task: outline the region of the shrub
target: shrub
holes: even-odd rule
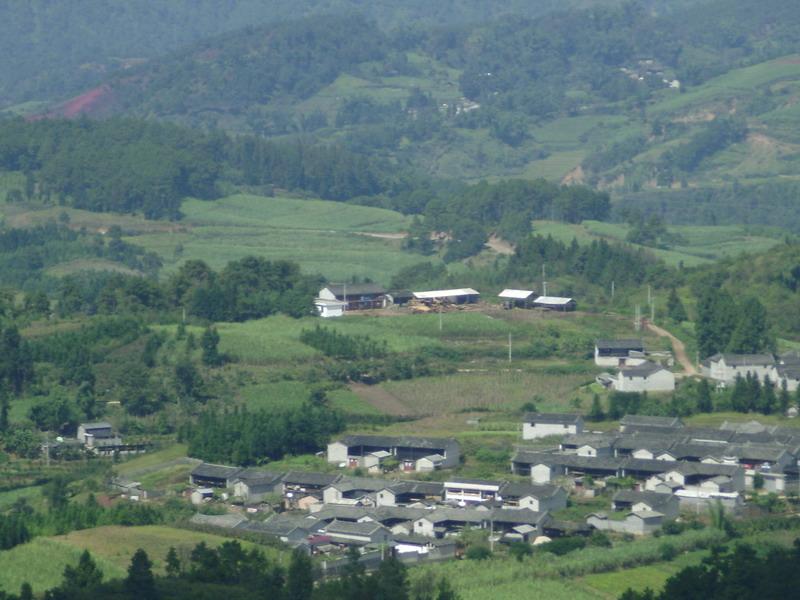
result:
[[[540,546],[543,551],[560,556],[566,554],[575,550],[584,548],[587,543],[584,538],[574,537],[566,537],[562,538],[558,538],[546,544]]]
[[[664,561],[671,561],[677,556],[678,552],[672,544],[664,542],[666,543],[661,544],[659,548],[659,552],[661,557]]]
[[[491,557],[491,550],[487,546],[481,545],[473,545],[468,548],[465,554],[466,558],[472,560],[485,560]]]

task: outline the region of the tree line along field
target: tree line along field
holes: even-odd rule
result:
[[[737,256],[743,253],[756,253],[763,252],[781,243],[785,232],[763,228],[749,228],[745,226],[678,226],[669,226],[670,231],[682,237],[685,243],[677,243],[668,250],[657,248],[644,247],[649,251],[665,261],[668,265],[676,266],[681,263],[687,267],[707,264],[727,256]],[[545,236],[549,235],[558,240],[568,243],[575,239],[583,245],[599,239],[624,242],[630,228],[627,224],[608,223],[588,220],[578,224],[571,224],[548,221],[534,221],[533,226],[534,233]]]
[[[229,539],[222,536],[165,526],[148,526],[132,527],[107,526],[71,532],[66,535],[47,538],[36,538],[30,542],[0,553],[0,590],[16,590],[26,581],[32,585],[35,594],[60,584],[66,566],[76,564],[83,550],[88,550],[103,572],[105,579],[124,578],[131,557],[138,548],[144,549],[152,561],[154,573],[161,574],[164,570],[164,559],[170,547],[174,545],[180,557],[186,558],[196,544],[203,542],[212,547],[218,546]],[[258,549],[268,555],[270,559],[283,561],[283,554],[274,548],[258,545]],[[257,545],[246,541],[239,541],[244,548],[248,549]]]

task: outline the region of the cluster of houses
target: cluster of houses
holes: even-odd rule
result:
[[[721,388],[734,383],[737,377],[753,376],[764,382],[767,378],[779,386],[786,385],[788,391],[796,391],[800,385],[800,352],[791,352],[780,355],[766,354],[716,354],[701,362],[701,374],[715,381]]]
[[[641,339],[596,340],[593,360],[597,366],[616,369],[615,373],[604,372],[597,376],[598,383],[616,390],[626,392],[667,392],[675,390],[675,378],[668,368],[672,366],[673,360],[670,352],[655,352],[646,350],[644,343]],[[790,393],[796,391],[800,385],[800,352],[791,352],[780,355],[765,354],[717,354],[706,359],[700,364],[700,374],[715,382],[718,387],[732,386],[737,377],[756,377],[763,382],[768,379],[779,387],[785,386]]]
[[[394,305],[401,306],[411,303],[420,306],[475,304],[480,300],[480,292],[471,288],[420,291],[400,290],[389,291],[379,284],[370,283],[362,284],[331,284],[320,290],[314,304],[318,315],[322,317],[340,317],[347,311],[360,310],[379,309]],[[574,299],[536,294],[533,290],[504,289],[498,296],[506,308],[535,308],[560,311],[574,311],[577,306]]]
[[[224,489],[229,498],[237,498],[247,505],[257,505],[269,497],[280,502],[285,512],[275,513],[265,521],[247,519],[244,515],[227,515],[220,517],[195,515],[195,523],[241,529],[276,537],[293,546],[306,546],[313,553],[348,546],[389,546],[399,553],[433,554],[444,558],[455,554],[455,537],[466,528],[486,528],[502,541],[532,541],[540,535],[557,535],[566,528],[551,517],[551,513],[567,506],[567,492],[561,487],[549,484],[452,478],[442,482],[350,476],[339,473],[288,472],[280,473],[203,463],[193,470],[190,477],[198,500]]]
[[[460,446],[454,438],[417,437],[411,436],[350,435],[330,443],[327,448],[327,461],[341,467],[362,468],[371,473],[381,473],[395,468],[404,472],[429,472],[439,469],[457,467],[460,461]]]
[[[512,458],[512,472],[529,477],[533,483],[557,483],[570,487],[583,485],[586,479],[633,478],[640,490],[677,497],[680,507],[690,507],[719,501],[726,507],[735,510],[743,504],[743,492],[758,487],[778,493],[797,488],[800,459],[800,434],[795,429],[763,425],[757,422],[738,424],[725,423],[718,429],[685,426],[679,418],[629,415],[622,418],[618,432],[586,433],[580,415],[530,414],[524,418],[522,439],[531,440],[557,435],[561,436],[558,447],[547,450],[519,447]]]
[[[645,349],[644,342],[640,339],[615,339],[613,340],[596,340],[594,352],[594,361],[597,366],[617,368],[616,374],[605,372],[597,376],[597,382],[604,386],[623,392],[669,392],[675,390],[675,376],[667,367],[672,365],[673,360],[670,352],[650,352]]]

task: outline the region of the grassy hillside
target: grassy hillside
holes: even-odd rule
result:
[[[132,555],[138,548],[145,549],[152,561],[156,573],[163,573],[165,556],[170,546],[174,546],[181,556],[186,556],[196,544],[202,542],[215,547],[227,539],[215,535],[161,526],[127,527],[109,526],[73,532],[66,535],[49,538],[37,538],[28,543],[0,553],[0,590],[15,591],[24,582],[29,582],[37,594],[60,583],[65,566],[77,564],[80,553],[88,549],[107,579],[124,577]],[[273,549],[259,546],[268,556],[280,559],[280,554]],[[247,542],[241,542],[246,548],[253,545]]]
[[[260,255],[272,259],[288,259],[298,262],[306,273],[318,273],[331,280],[346,280],[354,276],[367,277],[386,284],[394,272],[419,261],[421,257],[401,251],[402,233],[409,222],[408,218],[391,211],[332,202],[238,195],[212,202],[189,200],[182,207],[185,217],[179,224],[169,230],[159,229],[132,236],[127,240],[160,254],[167,272],[189,259],[202,259],[217,269],[228,262],[250,254]]]
[[[782,242],[780,231],[772,231],[761,228],[753,232],[745,226],[674,226],[669,229],[683,239],[668,250],[653,248],[647,249],[674,267],[681,263],[686,267],[707,264],[724,257],[734,257],[744,253],[753,254],[765,252]],[[535,233],[545,236],[549,235],[558,240],[565,242],[570,242],[575,239],[582,244],[601,239],[624,242],[629,229],[628,225],[590,221],[585,221],[577,225],[545,221],[535,221],[532,226]]]

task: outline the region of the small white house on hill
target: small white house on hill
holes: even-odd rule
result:
[[[646,362],[641,365],[621,368],[617,376],[612,383],[615,390],[623,392],[662,392],[675,391],[675,379],[674,374],[661,366],[651,362]]]

